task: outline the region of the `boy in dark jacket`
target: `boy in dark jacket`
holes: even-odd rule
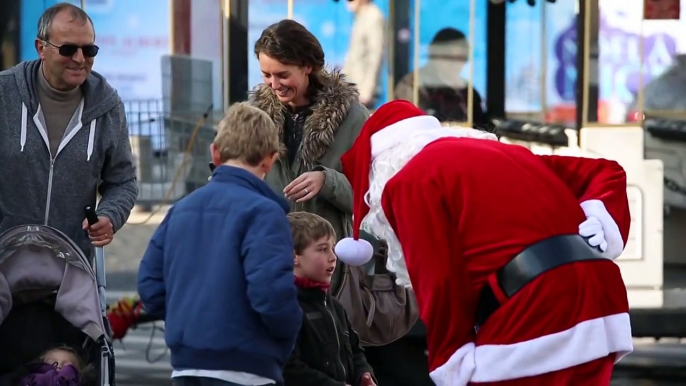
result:
[[[282,383],[283,368],[292,351],[302,320],[302,313],[297,301],[297,292],[293,282],[293,246],[287,216],[288,204],[273,192],[263,180],[278,155],[279,144],[278,129],[266,113],[244,103],[231,106],[221,123],[211,148],[212,160],[217,165],[210,182],[177,203],[170,211],[152,238],[140,266],[138,284],[140,298],[148,313],[166,321],[165,340],[171,351],[172,385],[265,385]]]
[[[332,276],[336,265],[336,257],[333,250],[336,239],[334,229],[328,221],[318,215],[302,212],[288,214],[294,246],[295,283],[298,288],[298,299],[303,312],[302,327],[298,336],[295,348],[286,365],[284,376],[286,386],[376,386],[371,367],[368,365],[357,334],[353,329],[342,305],[328,293]]]

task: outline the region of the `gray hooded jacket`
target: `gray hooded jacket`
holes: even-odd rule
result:
[[[21,63],[13,68],[0,73],[0,166],[0,234],[15,225],[32,224],[46,224],[63,232],[73,240],[90,256],[93,247],[82,229],[85,205],[96,205],[96,189],[102,196],[97,209],[98,214],[110,218],[116,232],[125,223],[135,203],[138,191],[123,104],[115,90],[109,86],[103,77],[93,72],[82,86],[84,97],[67,128],[56,154],[50,154],[48,137],[37,96],[36,85],[40,60]]]

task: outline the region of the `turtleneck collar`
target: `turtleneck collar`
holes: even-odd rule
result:
[[[305,289],[311,289],[316,288],[321,290],[325,292],[331,287],[330,283],[317,282],[307,278],[295,276],[295,285],[300,288]]]
[[[54,88],[50,85],[45,77],[43,70],[43,64],[41,64],[38,70],[38,80],[37,84],[38,86],[44,94],[46,96],[51,100],[56,101],[67,101],[72,100],[76,98],[80,98],[82,94],[81,87],[77,87],[71,90],[65,91],[61,91]]]

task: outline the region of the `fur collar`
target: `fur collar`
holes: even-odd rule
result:
[[[324,72],[324,87],[316,94],[312,108],[312,113],[306,120],[301,147],[301,155],[303,164],[309,168],[314,167],[318,161],[331,147],[336,132],[347,116],[352,105],[358,101],[359,94],[356,86],[345,81],[345,76],[336,70],[332,72]],[[279,129],[280,137],[282,139],[287,109],[278,99],[268,85],[260,84],[251,93],[249,100],[252,105],[266,112],[274,121]],[[284,156],[286,152],[286,147],[281,139],[280,156]]]

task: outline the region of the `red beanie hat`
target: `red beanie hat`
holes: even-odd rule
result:
[[[343,238],[336,246],[336,253],[341,261],[350,265],[362,265],[369,261],[373,254],[373,249],[367,241],[359,239],[360,230],[362,221],[369,212],[369,208],[364,198],[369,189],[370,170],[372,159],[372,136],[386,128],[393,130],[394,125],[404,120],[427,115],[423,111],[407,100],[394,100],[383,105],[371,115],[362,128],[352,147],[341,158],[343,172],[351,184],[353,191],[353,233],[352,238]]]

